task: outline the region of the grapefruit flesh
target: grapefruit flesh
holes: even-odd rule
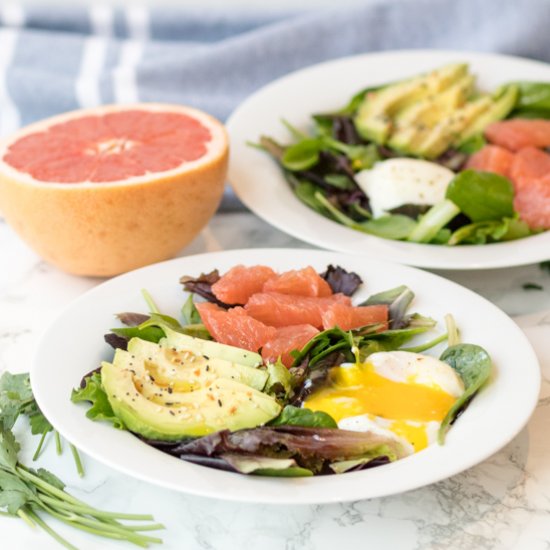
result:
[[[343,330],[348,330],[358,328],[372,324],[382,324],[380,331],[388,329],[388,307],[384,305],[361,306],[355,307],[341,303],[335,303],[325,310],[322,315],[322,323],[324,329],[328,329],[338,327]]]
[[[281,327],[292,325],[310,324],[316,328],[322,328],[322,314],[331,304],[338,303],[351,304],[350,298],[341,294],[334,294],[333,296],[320,298],[291,295],[272,292],[264,292],[252,295],[245,306],[247,313],[252,317],[270,326]]]
[[[172,257],[195,237],[214,213],[222,197],[228,158],[227,136],[221,123],[201,111],[181,106],[154,104],[139,104],[128,106],[106,106],[59,115],[23,129],[0,145],[0,208],[7,221],[34,250],[48,261],[69,272],[82,275],[109,276]]]
[[[29,175],[37,181],[65,183],[92,182],[97,183],[118,181],[144,175],[150,172],[160,172],[174,169],[186,162],[196,160],[204,155],[211,137],[210,131],[197,120],[185,114],[136,110],[124,111],[84,116],[49,126],[43,130],[28,135],[10,145],[3,159],[10,166]]]
[[[195,304],[201,318],[204,324],[214,339],[218,342],[255,352],[262,347],[264,343],[276,336],[277,330],[249,316],[242,307],[237,307],[225,310],[214,304],[205,302]]]
[[[266,342],[263,347],[261,354],[264,361],[275,362],[280,357],[283,364],[287,367],[291,366],[294,359],[290,353],[295,350],[300,350],[314,337],[320,332],[312,325],[306,324],[301,325],[277,328],[275,336]]]
[[[514,154],[502,147],[494,145],[485,145],[482,149],[471,156],[466,166],[467,169],[472,169],[496,173],[506,177],[510,176],[510,171],[514,158]]]
[[[517,180],[516,192],[514,200],[514,207],[524,221],[533,229],[550,229],[550,173],[545,176],[540,178],[521,178]]]
[[[327,282],[310,266],[300,270],[292,270],[282,273],[278,277],[267,280],[263,286],[263,292],[275,292],[283,294],[314,297],[326,297],[332,295],[332,290]]]
[[[538,119],[512,119],[492,123],[486,128],[485,133],[488,140],[492,143],[513,151],[517,151],[526,147],[540,147],[542,148],[550,146],[550,120]]]
[[[242,265],[237,265],[224,274],[216,283],[212,285],[212,291],[217,299],[227,304],[245,304],[251,296],[256,293],[261,292],[266,282],[276,277],[275,271],[269,267],[260,265],[247,267]]]
[[[540,178],[550,173],[550,155],[542,150],[532,147],[528,147],[520,150],[515,156],[511,168],[511,177],[518,187],[521,181],[532,178]]]

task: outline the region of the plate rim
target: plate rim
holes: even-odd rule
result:
[[[70,442],[77,445],[87,455],[123,474],[152,484],[183,493],[229,501],[283,505],[293,504],[297,505],[337,503],[399,494],[435,483],[453,476],[482,462],[509,443],[524,427],[533,413],[537,404],[540,391],[541,379],[538,359],[530,343],[521,328],[509,317],[490,301],[471,290],[441,276],[412,267],[378,260],[374,261],[378,268],[398,268],[406,278],[408,272],[418,274],[428,280],[437,280],[453,289],[459,289],[475,300],[480,300],[512,328],[521,341],[521,346],[529,356],[526,363],[533,365],[533,371],[539,373],[529,383],[532,394],[529,406],[525,407],[523,413],[516,417],[516,425],[499,444],[498,448],[488,448],[483,452],[471,457],[452,472],[443,471],[428,482],[415,480],[411,477],[401,488],[384,492],[380,494],[362,496],[358,493],[343,495],[335,491],[320,498],[314,494],[299,498],[289,489],[284,496],[275,498],[261,493],[251,497],[248,490],[245,494],[235,493],[227,493],[209,489],[191,489],[176,485],[172,482],[160,480],[147,472],[136,472],[135,468],[129,470],[119,461],[103,456],[100,448],[96,449],[92,444],[84,444],[72,433],[67,432],[64,425],[55,418],[49,418],[50,406],[47,396],[47,385],[42,388],[41,376],[45,371],[40,365],[39,357],[50,336],[67,315],[96,294],[101,295],[106,287],[115,286],[118,280],[137,276],[147,271],[186,263],[189,258],[200,260],[204,257],[227,256],[241,256],[251,252],[255,254],[291,254],[302,255],[306,252],[319,256],[339,256],[336,261],[340,262],[353,257],[348,254],[313,249],[279,248],[262,248],[258,249],[241,249],[202,253],[150,265],[110,279],[85,292],[66,306],[47,327],[39,339],[31,366],[30,373],[31,382],[37,403],[58,431]],[[147,446],[143,453],[152,452],[162,460],[179,460]],[[261,478],[256,485],[279,484],[281,480],[277,478]],[[85,417],[83,407],[75,407],[75,412],[79,412],[82,422],[93,422]],[[234,474],[209,469],[207,473],[212,473],[230,475]],[[94,426],[102,426],[110,430],[115,428],[94,422]],[[239,476],[240,479],[250,480],[251,476]],[[122,436],[135,437],[128,433],[121,432]],[[386,470],[398,463],[383,466]],[[444,453],[444,447],[440,447],[436,451]],[[204,467],[192,465],[202,471]],[[365,273],[370,269],[365,266]],[[421,455],[412,455],[417,458]]]
[[[414,260],[398,258],[403,253],[387,250],[382,252],[381,258],[385,260],[421,268],[459,271],[491,269],[499,269],[533,264],[550,258],[550,253],[543,254],[543,248],[550,249],[550,229],[546,232],[514,241],[492,243],[484,245],[466,245],[452,250],[462,256],[467,256],[467,250],[483,246],[492,256],[490,261],[485,258],[481,261],[455,260],[439,260],[436,253],[424,258],[427,247],[438,247],[450,252],[450,247],[395,241],[365,234],[360,236],[364,241],[365,255],[370,247],[392,248],[388,243],[398,243],[410,250]],[[338,66],[343,63],[355,63],[383,57],[404,56],[417,57],[421,56],[446,57],[468,56],[470,62],[477,59],[486,61],[495,60],[531,65],[550,72],[550,63],[518,56],[488,52],[480,52],[472,50],[460,50],[412,48],[363,53],[345,56],[313,64],[291,72],[273,80],[246,97],[232,112],[225,123],[232,142],[236,139],[233,135],[236,122],[249,105],[263,95],[280,86],[299,77]],[[305,236],[303,232],[285,223],[283,217],[271,214],[269,208],[258,207],[238,182],[238,177],[234,175],[235,157],[235,146],[231,149],[227,180],[240,201],[256,215],[272,226],[283,232],[311,245],[344,253],[363,253],[357,247],[353,249],[326,241],[314,231]],[[322,224],[327,232],[331,229],[357,238],[357,232],[320,215],[300,203],[304,215],[311,216],[311,222]],[[528,243],[536,247],[531,254],[517,254],[520,250],[518,243]]]

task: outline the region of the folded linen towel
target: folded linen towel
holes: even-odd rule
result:
[[[21,125],[67,110],[115,102],[156,101],[188,104],[203,109],[224,120],[239,103],[264,84],[291,71],[325,60],[363,52],[409,48],[440,48],[503,52],[550,61],[550,3],[546,0],[368,0],[327,8],[306,8],[246,7],[141,7],[115,8],[96,4],[89,7],[22,6],[0,3],[0,136],[7,135]],[[229,199],[223,204],[229,208],[238,203]]]

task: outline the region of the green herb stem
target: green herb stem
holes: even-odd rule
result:
[[[151,313],[160,313],[160,311],[154,301],[151,295],[146,289],[142,289],[141,292],[144,299]]]
[[[30,516],[25,512],[23,507],[17,511],[17,516],[18,516],[30,527],[34,529],[36,528],[36,525]]]
[[[53,538],[60,544],[69,550],[79,550],[65,539],[47,525],[38,515],[34,510],[29,510],[28,514],[33,521],[37,524],[47,533]]]
[[[57,455],[61,455],[62,453],[62,445],[60,436],[58,431],[56,430],[54,430],[55,441],[56,445],[56,449]]]
[[[401,348],[401,351],[406,351],[415,353],[419,353],[427,350],[448,339],[448,335],[449,334],[445,333],[432,340],[416,346]]]
[[[42,506],[44,510],[61,521],[75,528],[98,535],[119,540],[126,540],[142,547],[147,547],[149,543],[161,543],[162,539],[136,533],[132,530],[128,530],[125,525],[116,523],[99,521],[93,518],[86,517],[70,511],[58,510],[43,503]]]
[[[84,477],[85,472],[84,471],[81,460],[80,456],[76,447],[72,444],[70,444],[70,447],[79,477]]]
[[[48,430],[44,430],[42,434],[37,448],[32,458],[33,462],[37,460],[41,452]]]
[[[154,520],[153,516],[146,514],[129,514],[104,511],[93,508],[84,504],[73,504],[57,500],[47,495],[41,495],[40,499],[47,503],[69,511],[74,511],[94,516],[94,517],[132,520],[149,521]]]

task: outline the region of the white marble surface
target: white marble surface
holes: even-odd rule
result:
[[[465,273],[439,272],[444,275],[480,293],[517,318],[540,356],[544,377],[540,402],[528,426],[506,447],[488,460],[464,473],[435,485],[397,496],[342,505],[281,507],[236,504],[183,495],[128,478],[84,456],[86,478],[78,479],[68,452],[57,458],[51,440],[40,463],[66,479],[70,492],[96,506],[121,511],[151,513],[168,528],[163,532],[164,548],[172,550],[235,550],[243,548],[270,550],[331,550],[335,547],[364,549],[372,547],[395,550],[500,549],[541,550],[550,548],[550,439],[547,434],[550,423],[550,275],[535,265],[512,269]],[[43,263],[15,237],[9,228],[0,221],[0,371],[22,372],[28,370],[35,343],[43,327],[70,301],[100,281],[66,275]],[[233,248],[308,246],[273,229],[250,214],[219,214],[184,254]],[[7,550],[54,549],[59,547],[42,532],[34,532],[18,519],[0,518],[0,548]],[[107,542],[55,525],[58,530],[81,549],[120,548],[131,546]],[[28,462],[36,441],[25,435],[21,426],[18,432],[24,444],[23,459]],[[543,285],[543,291],[524,291],[522,285],[529,282]]]

